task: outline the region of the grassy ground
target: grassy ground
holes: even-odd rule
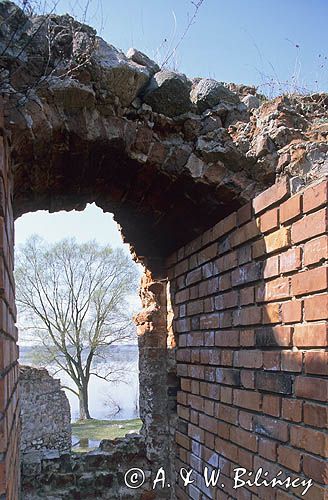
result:
[[[90,451],[96,447],[90,447],[87,440],[94,440],[99,441],[103,439],[114,439],[117,437],[123,437],[128,433],[132,431],[135,432],[139,432],[141,427],[141,419],[123,420],[101,420],[94,419],[90,420],[78,421],[72,424],[72,435],[80,440],[80,447],[74,446],[72,450],[76,452],[83,452]]]

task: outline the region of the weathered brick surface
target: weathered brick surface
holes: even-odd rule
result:
[[[207,232],[206,243],[188,252],[188,266],[183,258],[171,267],[171,275],[179,268],[179,287],[174,279],[171,284],[173,301],[186,306],[186,314],[174,316],[175,333],[180,337],[181,324],[190,326],[183,329],[183,342],[178,341],[177,367],[184,372],[179,399],[179,420],[187,425],[179,427],[177,438],[178,452],[182,466],[194,468],[196,455],[199,475],[205,466],[219,464],[225,487],[217,490],[215,498],[254,499],[325,498],[324,484],[327,479],[327,440],[328,362],[326,349],[328,337],[327,268],[327,181],[323,180],[290,198],[286,181],[273,186],[253,201],[253,214],[249,204]],[[281,469],[283,474],[313,479],[314,484],[303,498],[299,489],[286,492],[280,489],[244,487],[237,491],[232,488],[233,468],[237,465],[252,470],[260,467],[274,475]],[[205,498],[201,479],[188,492],[188,498]],[[195,450],[191,453],[179,453],[181,447],[187,451]],[[200,265],[200,260],[206,263],[206,272]],[[188,271],[183,272],[181,262]]]
[[[1,127],[0,134],[0,244],[1,248],[0,259],[0,385],[0,498],[13,499],[19,498],[20,471],[19,456],[19,440],[20,428],[18,404],[18,349],[16,345],[17,337],[17,329],[15,325],[16,317],[16,309],[14,299],[14,281],[13,277],[14,247],[14,222],[11,205],[12,195],[12,178],[10,168],[8,136]],[[3,115],[3,101],[0,99],[0,115]]]

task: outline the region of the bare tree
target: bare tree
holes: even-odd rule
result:
[[[17,251],[15,276],[17,289],[17,300],[19,316],[23,332],[32,332],[32,336],[41,345],[38,350],[39,364],[50,364],[67,373],[77,388],[66,387],[79,397],[80,411],[80,419],[91,419],[88,404],[88,384],[92,375],[108,381],[117,378],[117,367],[98,362],[99,358],[104,359],[109,346],[130,340],[136,334],[127,298],[136,290],[138,273],[135,265],[124,251],[117,249],[112,250],[110,246],[99,246],[95,241],[79,244],[73,239],[66,239],[54,244],[48,244],[38,236],[33,236]]]

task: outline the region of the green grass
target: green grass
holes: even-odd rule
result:
[[[138,433],[140,430],[142,423],[140,419],[124,420],[101,420],[94,419],[90,420],[86,420],[74,422],[72,425],[72,435],[81,440],[81,447],[74,446],[72,450],[79,453],[93,450],[93,448],[88,447],[88,442],[82,442],[89,439],[92,440],[113,439],[119,437],[123,437],[128,433],[132,431]]]

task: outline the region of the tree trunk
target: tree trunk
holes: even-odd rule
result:
[[[92,419],[91,418],[90,413],[89,414],[88,399],[88,388],[87,383],[86,385],[80,388],[79,391],[79,400],[80,420]]]

